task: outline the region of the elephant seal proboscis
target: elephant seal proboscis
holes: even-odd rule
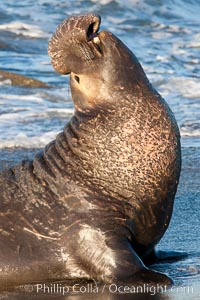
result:
[[[1,191],[0,259],[1,267],[0,282],[2,286],[13,286],[33,282],[48,282],[62,280],[94,280],[107,283],[132,283],[171,284],[171,279],[165,275],[148,269],[143,262],[154,254],[154,248],[168,227],[172,212],[174,199],[179,179],[181,164],[180,137],[176,121],[169,107],[151,85],[136,57],[116,36],[107,31],[99,32],[100,17],[93,14],[71,16],[59,26],[49,44],[49,51],[54,69],[62,74],[70,74],[70,85],[75,108],[74,116],[55,140],[46,146],[44,152],[40,153],[31,161],[24,161],[20,164],[3,172],[0,177]]]

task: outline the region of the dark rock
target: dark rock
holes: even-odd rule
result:
[[[10,80],[10,84],[13,85],[29,87],[40,88],[45,88],[49,87],[48,84],[47,84],[36,79],[35,79],[18,74],[6,71],[0,70],[0,82],[2,82],[6,80]]]

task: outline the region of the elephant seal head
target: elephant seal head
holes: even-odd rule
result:
[[[48,50],[49,54],[52,59],[52,65],[58,73],[65,74],[70,74],[70,85],[73,99],[76,111],[85,112],[98,109],[106,106],[107,109],[121,105],[121,101],[125,101],[125,95],[131,94],[133,96],[142,94],[146,92],[150,84],[140,64],[135,56],[115,35],[108,31],[99,31],[100,24],[101,20],[99,15],[91,14],[83,15],[73,16],[61,23],[50,41]]]

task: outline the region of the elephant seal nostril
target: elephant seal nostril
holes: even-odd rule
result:
[[[99,29],[99,22],[97,23],[98,22],[94,22],[90,24],[87,31],[86,36],[87,34],[87,38],[89,41],[93,39],[96,35]]]
[[[94,32],[94,27],[95,23],[93,23],[89,25],[87,32],[87,36],[88,40],[91,40],[93,38],[95,31]]]

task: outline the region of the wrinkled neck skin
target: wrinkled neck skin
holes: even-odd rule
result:
[[[131,232],[133,232],[138,244],[148,245],[157,243],[168,226],[172,211],[174,198],[179,178],[181,157],[180,150],[179,132],[173,116],[166,103],[159,96],[149,91],[148,96],[144,96],[139,99],[130,98],[124,94],[117,95],[124,98],[119,101],[120,105],[108,108],[103,106],[99,109],[85,112],[77,112],[56,139],[46,147],[44,152],[36,156],[32,162],[20,165],[11,171],[15,174],[15,183],[25,194],[28,202],[36,198],[43,202],[51,202],[53,206],[62,203],[68,206],[68,197],[75,194],[77,199],[82,199],[79,205],[84,201],[88,201],[88,207],[94,208],[98,215],[98,206],[103,217],[103,212],[106,217],[124,210],[125,222]]]
[[[143,96],[140,100],[134,101],[134,97],[131,98],[131,103],[126,93],[121,92],[120,106],[110,107],[103,106],[97,110],[92,109],[85,112],[76,112],[75,115],[66,126],[63,133],[58,136],[55,142],[48,146],[44,154],[44,161],[48,165],[48,169],[51,169],[49,157],[51,158],[50,151],[56,151],[58,155],[53,158],[55,162],[54,167],[58,169],[58,175],[61,167],[56,165],[61,157],[63,157],[59,164],[63,164],[62,168],[68,175],[73,174],[73,178],[83,186],[93,186],[104,194],[129,201],[133,198],[138,198],[139,201],[146,197],[148,188],[151,192],[156,189],[161,190],[163,181],[173,180],[176,175],[171,173],[172,166],[167,164],[168,161],[172,161],[171,156],[176,160],[179,155],[178,151],[179,145],[179,132],[176,123],[172,114],[166,103],[157,95],[148,93],[148,98]],[[167,167],[162,167],[164,163]],[[52,169],[52,173],[57,173]],[[63,177],[59,175],[59,180]]]

